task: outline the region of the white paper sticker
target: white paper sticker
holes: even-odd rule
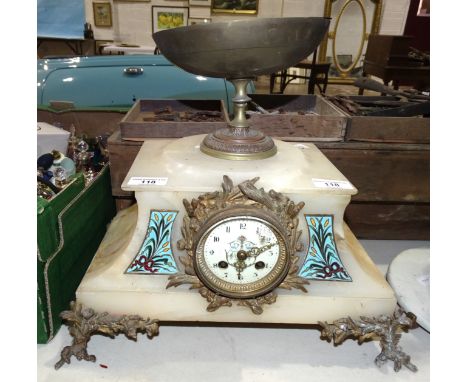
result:
[[[334,180],[324,179],[312,179],[314,186],[319,188],[330,189],[353,189],[353,187],[351,183],[347,181]]]
[[[128,182],[128,186],[141,185],[147,185],[152,186],[156,185],[158,186],[162,186],[166,185],[168,181],[168,177],[131,177],[129,181]]]

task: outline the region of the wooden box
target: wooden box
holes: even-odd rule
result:
[[[249,94],[249,97],[257,104],[273,114],[250,114],[249,121],[251,126],[273,137],[287,141],[299,142],[316,141],[343,141],[345,135],[347,120],[346,115],[337,107],[319,95],[289,95]],[[250,111],[257,111],[251,103],[249,106]],[[282,112],[277,114],[274,112]]]
[[[409,36],[378,35],[377,35],[371,34],[369,37],[365,58],[368,61],[381,65],[403,65],[409,63],[408,54],[413,37]]]
[[[351,203],[345,211],[345,219],[358,238],[373,239],[429,240],[430,226],[430,153],[428,144],[365,143],[361,142],[344,142],[340,143],[316,143],[324,154],[353,184],[359,190],[358,194],[352,197]]]
[[[120,122],[120,130],[122,139],[137,140],[144,140],[148,138],[178,138],[191,135],[204,134],[212,132],[219,128],[225,127],[228,119],[223,100],[151,100],[139,99],[132,107]],[[211,121],[149,121],[144,119],[151,119],[155,117],[155,111],[159,111],[168,109],[176,113],[185,112],[220,112],[223,122]]]
[[[371,112],[371,115],[361,116],[353,115],[344,110],[342,111],[348,118],[345,140],[358,142],[393,143],[428,144],[430,140],[430,118],[422,116],[429,114],[429,104],[413,103],[408,103],[409,106],[393,108]],[[397,101],[399,98],[386,96],[347,96],[347,98],[360,104],[384,101]]]
[[[84,108],[80,109],[56,110],[45,107],[41,107],[37,109],[37,122],[44,122],[62,127],[69,132],[72,124],[75,128],[75,133],[79,138],[83,135],[90,137],[111,135],[117,129],[119,123],[128,111],[128,108]]]

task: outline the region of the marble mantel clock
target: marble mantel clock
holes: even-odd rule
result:
[[[196,25],[159,32],[153,35],[158,47],[167,58],[188,71],[202,75],[229,78],[235,85],[234,117],[225,128],[207,135],[198,135],[172,140],[149,140],[144,143],[122,185],[123,190],[135,191],[137,206],[115,219],[78,289],[71,310],[62,313],[63,320],[70,326],[73,344],[64,348],[56,369],[68,362],[73,355],[80,359],[95,360],[86,350],[90,336],[97,333],[112,335],[123,333],[132,338],[142,331],[151,337],[158,333],[159,321],[276,324],[316,324],[322,328],[322,336],[338,343],[349,337],[361,339],[379,335],[382,349],[376,360],[378,366],[391,359],[397,371],[403,366],[416,370],[409,357],[399,348],[397,330],[413,325],[414,317],[398,310],[393,291],[344,221],[344,210],[357,190],[313,144],[292,144],[273,139],[249,127],[244,113],[249,99],[245,91],[246,84],[253,77],[292,66],[313,51],[327,31],[329,20],[321,18],[279,18]]]

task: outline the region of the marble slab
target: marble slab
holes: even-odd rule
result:
[[[278,150],[277,154],[272,157],[266,159],[247,161],[235,161],[211,157],[200,151],[200,144],[206,135],[196,135],[174,140],[146,140],[122,184],[122,189],[126,191],[151,191],[162,192],[169,191],[206,192],[219,189],[223,174],[227,175],[236,183],[259,176],[263,187],[285,193],[346,195],[350,196],[356,194],[357,190],[333,164],[326,158],[313,143],[297,144],[274,140]],[[167,184],[161,185],[130,185],[129,180],[133,177],[167,177]],[[314,184],[314,180],[325,180],[349,182],[349,189],[340,188],[336,189],[320,187]]]
[[[387,274],[388,281],[394,290],[399,304],[405,311],[414,313],[416,315],[418,324],[428,331],[430,331],[430,252],[428,248],[415,248],[403,251],[394,258],[389,267]]]

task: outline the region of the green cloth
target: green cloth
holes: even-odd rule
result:
[[[37,343],[44,343],[52,339],[60,327],[61,323],[60,312],[69,309],[69,302],[75,298],[75,292],[85,273],[106,231],[107,225],[116,213],[114,201],[111,192],[110,173],[107,165],[89,186],[79,190],[79,186],[61,191],[68,193],[58,200],[59,195],[44,206],[43,202],[38,200],[38,248],[37,275],[38,291],[37,295],[38,305],[37,329],[38,328]]]
[[[45,262],[58,248],[60,239],[59,235],[58,218],[59,213],[85,188],[85,181],[82,173],[75,175],[70,184],[63,190],[51,199],[47,200],[37,196],[37,238],[38,254],[40,261]]]

